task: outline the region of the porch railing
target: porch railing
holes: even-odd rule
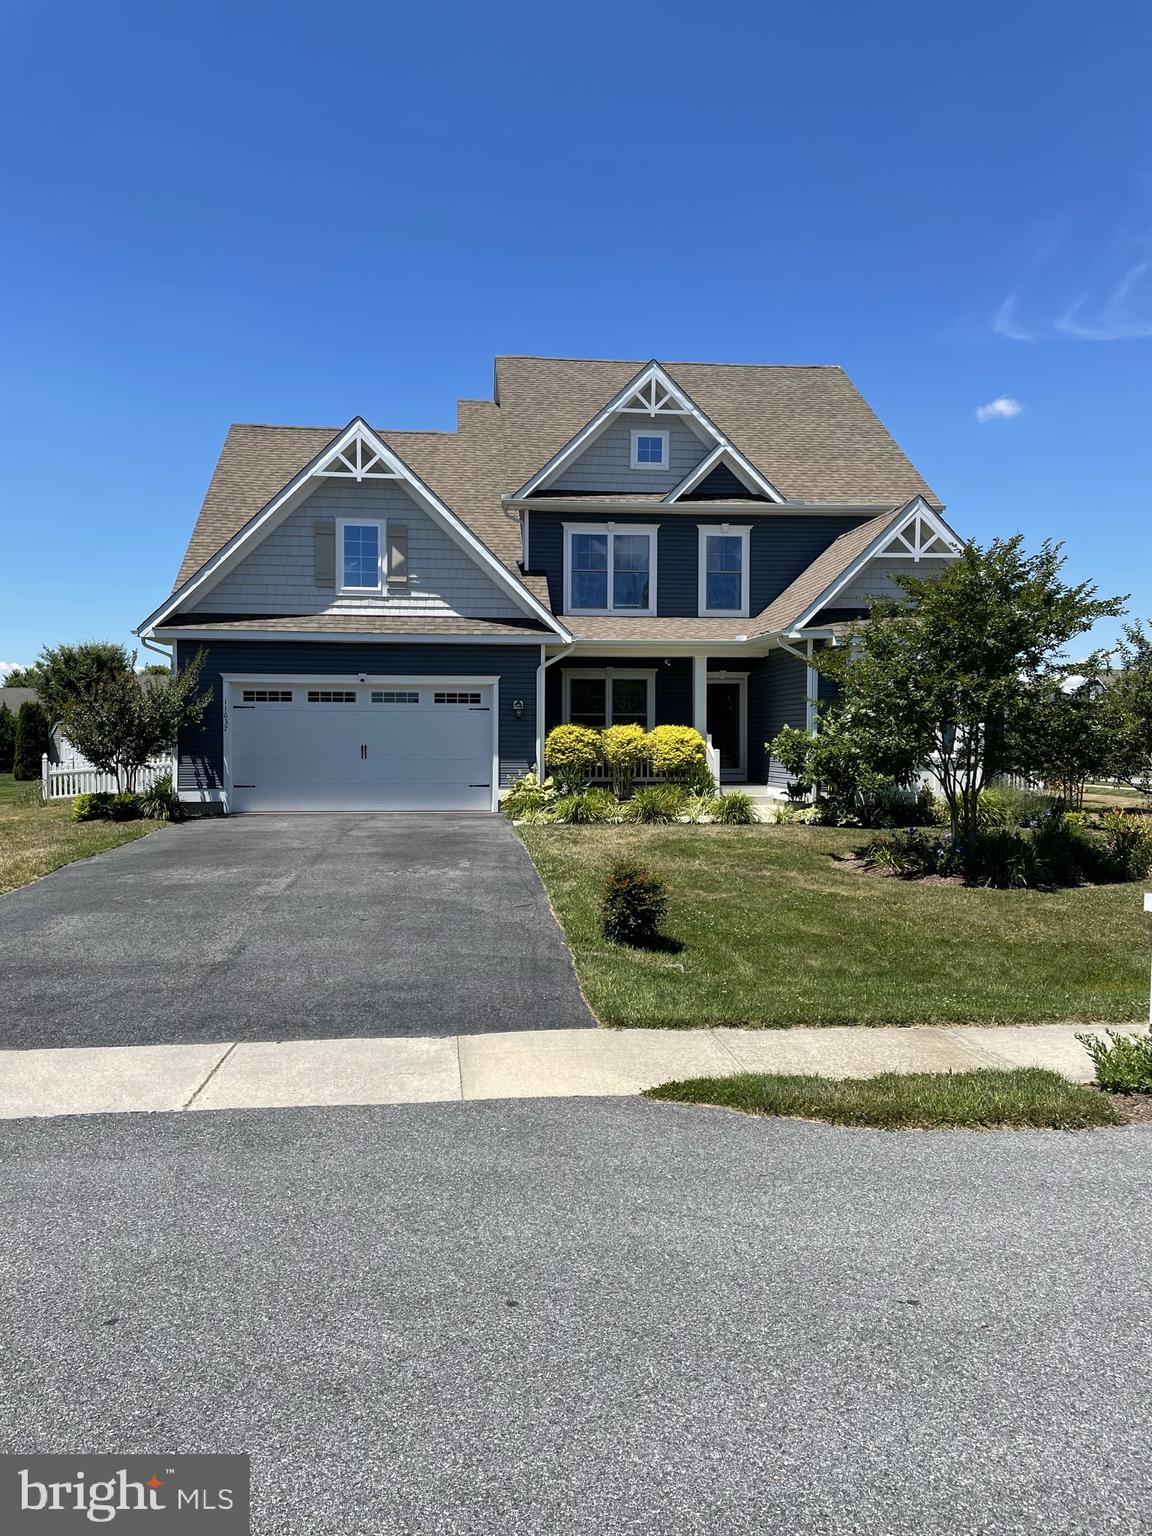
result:
[[[45,800],[69,798],[88,793],[116,793],[119,788],[116,776],[90,768],[76,768],[60,767],[50,763],[45,754],[42,758],[42,793]],[[166,760],[138,768],[136,775],[136,791],[142,792],[150,788],[161,777],[170,771],[170,765]]]
[[[636,767],[631,776],[634,784],[641,785],[665,782],[667,776],[656,772],[650,762],[644,762]],[[706,764],[715,782],[720,783],[720,759],[718,750],[712,745],[712,739],[709,735],[706,739]],[[609,784],[613,781],[611,772],[605,764],[600,763],[589,777],[594,784]]]

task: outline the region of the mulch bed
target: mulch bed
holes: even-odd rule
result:
[[[1134,1093],[1130,1094],[1104,1093],[1116,1111],[1131,1123],[1145,1123],[1152,1124],[1152,1093]],[[1095,1092],[1104,1092],[1093,1085],[1087,1085]]]

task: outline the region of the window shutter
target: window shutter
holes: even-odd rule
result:
[[[316,521],[313,526],[314,538],[314,578],[317,586],[335,587],[335,525],[333,520]]]
[[[408,585],[408,525],[389,520],[388,525],[389,553],[388,557],[387,578],[389,587],[396,585]]]

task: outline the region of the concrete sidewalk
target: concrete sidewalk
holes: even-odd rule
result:
[[[432,1038],[367,1038],[0,1051],[0,1118],[132,1112],[443,1102],[494,1099],[628,1095],[670,1079],[752,1070],[846,1077],[889,1071],[942,1071],[1042,1065],[1077,1081],[1091,1081],[1093,1071],[1075,1033],[1092,1026],[1041,1025],[999,1028],[836,1028],[754,1031],[723,1029],[685,1031],[576,1029],[475,1034]],[[1146,1026],[1126,1026],[1127,1033],[1141,1033]]]

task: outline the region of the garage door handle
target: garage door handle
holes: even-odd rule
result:
[[[362,744],[360,748],[361,760],[367,760],[368,754],[368,748],[366,744]]]

